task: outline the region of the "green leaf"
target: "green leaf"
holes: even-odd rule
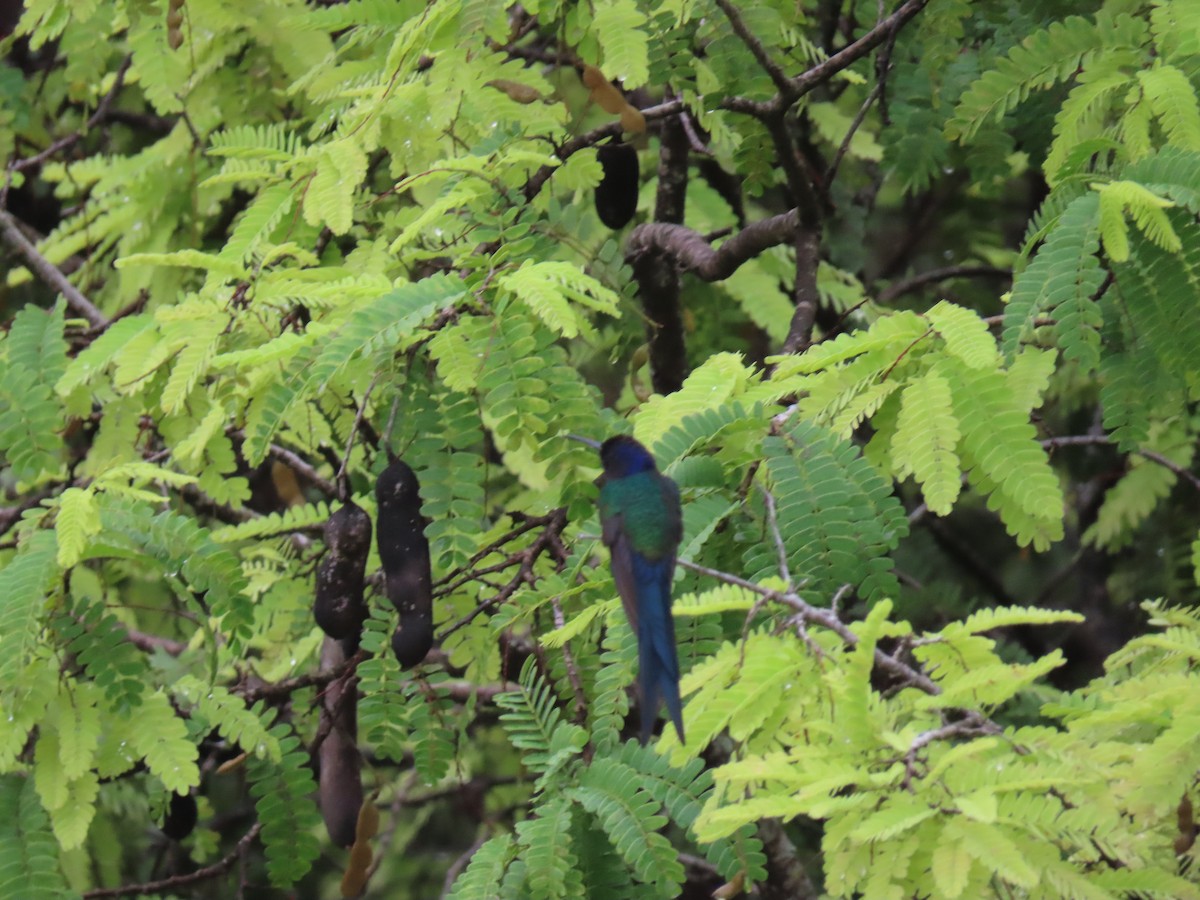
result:
[[[625,90],[630,90],[640,87],[648,81],[649,77],[647,36],[643,27],[647,19],[633,0],[597,0],[592,26],[604,51],[604,58],[601,69],[608,78],[622,80]]]
[[[968,367],[976,369],[995,369],[999,363],[999,355],[993,338],[988,330],[987,324],[974,312],[946,301],[940,301],[925,314],[945,341],[949,352],[963,361]]]
[[[28,898],[32,900],[61,900],[68,895],[60,864],[60,848],[51,831],[47,816],[36,795],[32,779],[13,774],[0,776],[0,896]]]
[[[909,383],[904,390],[896,431],[892,441],[892,456],[898,476],[910,472],[921,486],[927,507],[937,515],[948,515],[961,489],[961,466],[955,451],[960,438],[958,423],[955,417],[949,382],[933,370]]]
[[[957,826],[954,820],[948,820],[933,851],[931,869],[934,880],[938,888],[946,898],[955,898],[961,896],[967,885],[972,864],[971,857],[957,834]]]
[[[53,583],[59,576],[56,539],[52,532],[38,531],[20,546],[17,553],[0,572],[0,596],[5,599],[0,605],[0,693],[16,688],[23,669],[38,640],[39,632],[38,624]]]

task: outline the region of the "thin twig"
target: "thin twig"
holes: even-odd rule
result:
[[[876,83],[861,106],[851,123],[823,179],[824,191],[828,195],[840,164],[848,151],[853,137],[865,119],[867,113],[874,102],[880,95],[882,87],[882,81]]]
[[[93,128],[107,117],[111,106],[122,87],[127,73],[132,61],[132,55],[127,55],[120,65],[116,73],[113,85],[99,103],[95,111],[80,130],[54,142],[43,150],[33,156],[13,162],[7,168],[9,172],[20,172],[36,166],[60,152],[69,148],[81,140]]]
[[[815,623],[835,633],[849,646],[856,646],[860,639],[832,610],[813,606],[794,592],[785,592],[769,589],[737,576],[680,559],[677,564],[685,568],[730,584],[740,586],[769,600],[789,606],[802,616],[806,623]],[[881,669],[930,695],[939,695],[943,690],[925,674],[876,648],[874,652],[874,663]]]
[[[881,20],[869,31],[857,40],[801,74],[788,80],[786,88],[768,101],[755,101],[740,97],[728,97],[722,104],[723,108],[745,113],[761,118],[779,114],[790,108],[802,97],[820,85],[827,83],[832,77],[865,56],[886,40],[924,8],[930,0],[907,0],[890,16]]]
[[[449,868],[444,878],[443,887],[440,898],[448,897],[457,878],[466,867],[475,853],[482,847],[489,837],[489,830],[481,830],[471,846],[456,858]]]
[[[761,41],[750,30],[743,19],[739,10],[728,0],[716,0],[717,6],[725,13],[735,34],[742,40],[761,67],[768,75],[782,94],[789,93],[792,87],[790,79],[780,66],[772,59]]]
[[[311,464],[294,452],[278,445],[271,444],[268,449],[268,453],[272,458],[289,466],[298,474],[329,497],[337,497],[337,488],[335,484],[319,474]]]
[[[788,562],[788,556],[786,546],[779,528],[775,499],[769,490],[759,482],[758,486],[763,496],[766,512],[766,521],[776,547],[779,570],[787,591],[792,592],[794,585]]]
[[[243,856],[262,830],[262,823],[256,823],[238,842],[229,854],[217,862],[186,874],[178,875],[156,881],[138,884],[125,885],[113,888],[101,888],[84,892],[82,896],[88,900],[129,896],[144,894],[148,895],[166,893],[174,893],[176,889],[218,877],[230,871]]]
[[[536,562],[541,555],[548,552],[561,560],[564,556],[560,535],[566,524],[566,512],[564,508],[558,508],[550,513],[543,532],[526,548],[509,557],[519,565],[518,571],[501,589],[497,594],[480,603],[472,610],[441,631],[436,639],[439,643],[474,620],[477,616],[506,602],[522,584],[532,584],[537,581],[533,571]]]
[[[568,645],[564,642],[561,648],[564,664],[575,698],[575,714],[574,721],[578,724],[582,724],[586,721],[587,713],[587,706],[582,681],[572,653]],[[555,627],[559,629],[564,628],[565,620],[558,595],[550,598]]]
[[[1166,468],[1179,477],[1189,482],[1196,490],[1200,492],[1200,478],[1187,469],[1155,451],[1135,447],[1134,452],[1153,462]],[[1041,445],[1046,448],[1065,446],[1098,445],[1113,445],[1113,441],[1109,436],[1100,434],[1056,437],[1042,440]]]
[[[349,489],[345,482],[345,473],[357,433],[361,425],[369,398],[379,378],[381,373],[377,372],[372,379],[364,394],[362,401],[358,408],[350,433],[342,460],[335,479],[340,499],[349,499]]]
[[[987,277],[1008,279],[1012,277],[1011,269],[985,265],[959,265],[930,270],[896,282],[881,290],[878,296],[879,304],[888,304],[904,294],[913,292],[928,284],[958,278],[968,278]]]

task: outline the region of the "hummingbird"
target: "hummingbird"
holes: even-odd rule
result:
[[[650,452],[631,436],[617,435],[601,443],[583,437],[578,439],[598,449],[604,472],[597,481],[600,488],[599,507],[603,543],[610,548],[612,574],[629,622],[637,636],[639,651],[639,689],[641,696],[641,743],[647,742],[662,699],[682,744],[684,739],[679,683],[680,675],[671,606],[671,587],[677,551],[682,535],[682,514],[678,487],[672,479],[660,473]]]

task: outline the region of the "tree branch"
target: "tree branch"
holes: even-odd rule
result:
[[[901,296],[915,291],[928,284],[958,278],[973,278],[977,277],[1012,278],[1011,269],[984,265],[959,265],[930,270],[893,283],[878,293],[878,303],[886,305]]]
[[[1153,462],[1166,468],[1182,479],[1190,483],[1193,488],[1200,492],[1200,478],[1187,469],[1155,451],[1140,448],[1136,448],[1134,452]],[[1056,437],[1042,440],[1041,445],[1046,448],[1066,446],[1107,445],[1115,445],[1108,435],[1098,435],[1085,435]]]
[[[648,254],[670,254],[682,272],[690,272],[706,282],[720,281],[732,275],[740,265],[771,247],[791,240],[799,224],[798,212],[794,209],[785,213],[753,223],[723,242],[716,250],[698,232],[681,225],[662,223],[646,223],[635,228],[627,241],[626,258],[631,259]]]
[[[863,57],[886,40],[897,30],[909,21],[927,5],[930,0],[906,0],[893,14],[881,20],[869,31],[856,41],[801,74],[787,81],[786,87],[768,101],[755,101],[739,97],[728,98],[721,104],[725,108],[762,118],[783,113],[792,106],[802,97]]]
[[[684,327],[680,307],[680,274],[672,258],[656,254],[633,255],[632,240],[626,251],[638,288],[638,294],[646,314],[652,384],[655,391],[664,395],[679,389],[687,373]],[[688,177],[688,140],[679,115],[664,120],[661,137],[654,222],[679,225],[683,223]]]
[[[112,86],[106,95],[102,98],[95,111],[88,119],[81,129],[54,142],[43,150],[33,156],[13,162],[7,167],[9,172],[20,172],[36,166],[62,151],[68,149],[83,139],[90,130],[102,122],[109,114],[109,109],[122,88],[127,73],[132,61],[132,55],[127,55],[119,66]]]
[[[101,330],[108,326],[108,321],[98,308],[75,287],[60,270],[46,259],[20,229],[14,216],[0,208],[0,234],[25,260],[29,268],[44,283],[63,295],[71,309],[88,321],[94,329]]]
[[[199,869],[193,872],[151,882],[90,890],[83,893],[84,900],[93,900],[147,894],[173,893],[176,889],[218,877],[231,870],[247,851],[262,830],[262,823],[256,823],[238,842],[229,854],[217,862]]]
[[[748,48],[759,64],[768,75],[782,94],[791,90],[791,83],[787,75],[779,65],[773,61],[761,41],[753,34],[745,23],[739,10],[728,0],[716,0],[717,6],[725,13],[735,33]]]

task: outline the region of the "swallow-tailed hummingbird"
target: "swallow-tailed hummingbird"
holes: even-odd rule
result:
[[[612,575],[639,647],[639,687],[641,695],[641,742],[647,742],[657,713],[660,699],[664,701],[681,743],[685,740],[678,680],[680,676],[671,606],[671,586],[677,551],[682,535],[682,518],[679,491],[674,481],[658,472],[655,462],[648,450],[631,436],[617,435],[601,443],[585,438],[576,438],[599,449],[603,472],[600,478],[599,510],[603,541],[610,549]]]

